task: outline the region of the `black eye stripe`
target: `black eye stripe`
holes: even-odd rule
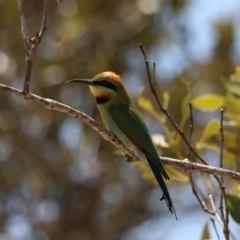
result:
[[[114,84],[109,82],[105,80],[100,80],[102,81],[99,81],[97,85],[105,87],[110,89],[116,92],[117,90],[116,84],[115,86]]]

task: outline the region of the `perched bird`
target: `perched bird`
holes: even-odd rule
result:
[[[68,81],[67,83],[76,82],[88,84],[91,92],[95,98],[104,124],[107,129],[111,131],[130,149],[134,152],[137,157],[148,165],[149,165],[162,190],[163,194],[161,200],[165,199],[169,210],[176,215],[171,198],[163,178],[170,179],[163,167],[162,163],[154,146],[148,129],[139,112],[129,96],[121,80],[120,76],[112,72],[104,72],[97,75],[92,79],[76,79]]]

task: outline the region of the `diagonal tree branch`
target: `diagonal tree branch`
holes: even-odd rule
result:
[[[144,58],[148,80],[149,82],[150,88],[155,98],[160,109],[169,120],[174,127],[182,138],[188,147],[202,163],[208,165],[208,164],[198,153],[189,141],[182,130],[179,127],[168,112],[164,107],[160,101],[158,97],[152,81],[151,78],[150,70],[149,66],[149,62],[147,58],[146,54],[141,43],[140,42],[139,46]]]
[[[113,133],[109,131],[87,115],[69,106],[49,98],[44,98],[34,94],[29,93],[27,96],[24,92],[15,88],[1,84],[0,85],[0,90],[12,93],[20,97],[20,98],[28,100],[36,103],[48,109],[57,111],[65,113],[75,118],[80,120],[85,123],[91,127],[96,131],[105,139],[110,142],[125,153],[130,158],[131,162],[138,161],[138,159],[131,150],[128,149]],[[161,157],[163,164],[182,169],[186,171],[207,173],[208,174],[225,178],[229,178],[235,180],[240,181],[240,173],[234,171],[228,170],[222,168],[196,163],[189,162],[188,160],[181,160],[170,158],[165,157]]]

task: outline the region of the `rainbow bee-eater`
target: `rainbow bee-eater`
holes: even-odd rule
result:
[[[114,133],[128,148],[134,152],[136,156],[150,167],[163,192],[163,196],[160,200],[165,199],[169,210],[176,215],[171,198],[163,178],[170,179],[164,168],[152,141],[151,136],[147,127],[138,110],[126,90],[121,80],[120,76],[112,72],[104,72],[97,75],[92,79],[76,79],[68,81],[67,83],[74,82],[84,83],[89,85],[91,93],[96,99],[97,105],[101,115],[104,124],[106,128]]]

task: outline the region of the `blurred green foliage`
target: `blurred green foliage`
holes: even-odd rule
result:
[[[201,239],[202,240],[210,239],[210,236],[208,228],[208,223],[206,223],[204,227],[204,228]]]
[[[194,29],[189,26],[195,20],[187,18],[187,12],[193,1],[174,0],[170,1],[84,0],[62,0],[60,4],[50,0],[47,31],[38,49],[34,63],[31,81],[32,92],[70,105],[101,121],[94,101],[85,86],[73,87],[63,83],[77,77],[91,77],[103,71],[112,70],[121,75],[131,95],[138,103],[151,132],[156,134],[155,139],[160,155],[184,159],[188,149],[164,116],[160,113],[148,86],[143,58],[138,47],[140,41],[148,53],[149,60],[157,62],[156,87],[160,97],[169,112],[188,136],[189,132],[189,117],[188,102],[199,100],[199,96],[218,97],[222,103],[217,106],[226,108],[224,123],[226,136],[229,140],[224,150],[228,156],[224,166],[240,171],[239,156],[239,91],[239,70],[228,80],[239,60],[239,53],[232,51],[237,40],[234,36],[237,26],[230,20],[212,22],[209,27],[218,36],[212,39],[213,47],[204,58],[193,53],[198,47],[196,42],[192,41]],[[158,202],[161,195],[159,188],[142,179],[141,172],[135,167],[126,163],[121,155],[114,154],[115,148],[105,141],[94,131],[76,120],[57,112],[49,111],[27,101],[22,100],[8,93],[0,92],[0,216],[1,228],[0,239],[49,239],[66,240],[89,239],[130,239],[127,234],[134,228],[157,216],[175,227],[174,219],[168,212],[164,202]],[[20,20],[16,1],[0,0],[1,27],[0,32],[0,82],[22,89],[25,67],[25,55],[21,32]],[[219,111],[204,112],[202,108],[193,110],[194,124],[193,142],[205,157],[211,152],[216,152],[215,160],[219,154],[217,124],[220,118]],[[171,181],[168,185],[177,211],[182,219],[192,214],[197,216],[196,208],[201,208],[190,191],[187,196],[180,194],[190,188],[187,175],[179,171],[172,170],[172,177],[184,182]],[[41,26],[43,0],[29,1],[23,0],[24,11],[26,15],[29,36],[33,36]],[[146,87],[143,95],[139,96],[141,85]],[[187,232],[180,220],[178,224],[183,231]],[[206,130],[210,124],[213,131]],[[211,165],[216,162],[207,159]],[[159,225],[159,233],[164,230]],[[165,235],[162,239],[171,239]],[[232,186],[231,180],[228,184]]]

